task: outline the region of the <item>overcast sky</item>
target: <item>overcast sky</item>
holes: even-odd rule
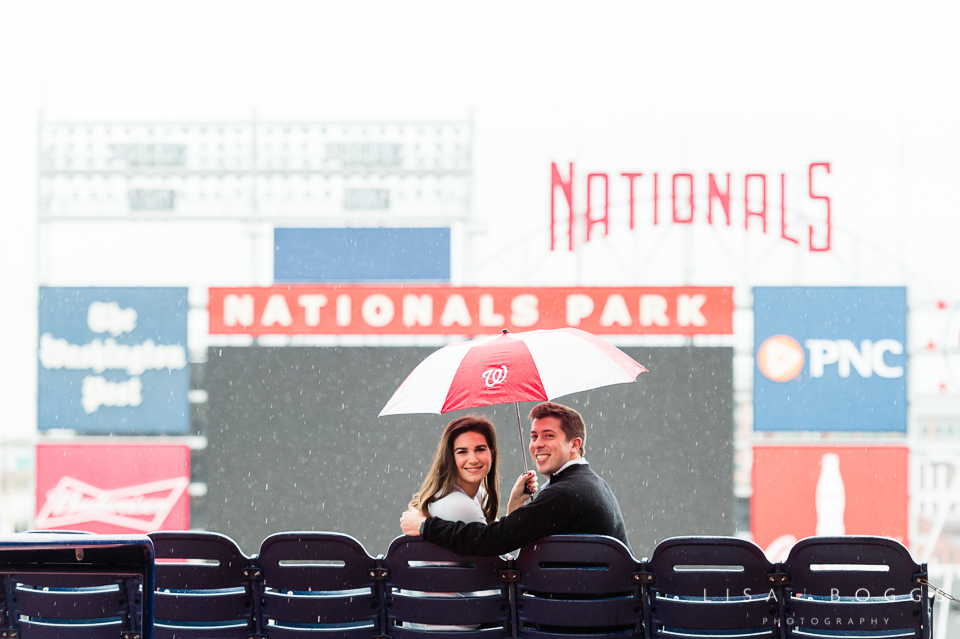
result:
[[[0,402],[9,425],[32,425],[36,387],[36,134],[39,111],[52,120],[248,119],[254,111],[263,119],[473,119],[475,126],[474,213],[488,226],[513,225],[524,241],[510,249],[497,237],[481,241],[481,256],[511,262],[522,252],[538,251],[543,265],[527,269],[526,284],[547,283],[555,261],[543,250],[550,161],[575,162],[586,170],[700,171],[789,173],[801,177],[808,161],[833,161],[839,249],[835,258],[805,267],[812,284],[843,274],[832,283],[909,284],[915,296],[960,302],[956,244],[960,234],[956,181],[960,171],[960,87],[956,3],[756,2],[613,3],[507,2],[467,3],[435,2],[0,2],[0,319]],[[635,283],[678,284],[676,272],[651,270]],[[492,272],[489,284],[503,284],[509,271]],[[708,267],[692,278],[712,285]],[[743,272],[725,277],[744,285]],[[776,283],[757,275],[753,283]]]

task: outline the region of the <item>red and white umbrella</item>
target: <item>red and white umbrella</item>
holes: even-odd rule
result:
[[[439,414],[462,409],[522,401],[546,401],[573,393],[609,385],[632,382],[646,369],[620,350],[590,333],[574,328],[556,329],[502,334],[449,345],[430,355],[413,370],[384,407],[380,415],[423,413]]]
[[[449,345],[430,355],[414,369],[389,400],[379,415],[422,413],[439,414],[463,409],[521,401],[546,401],[577,392],[615,384],[634,382],[646,369],[620,350],[590,333],[574,328],[560,329],[501,334]]]

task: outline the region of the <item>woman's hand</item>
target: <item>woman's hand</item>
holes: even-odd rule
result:
[[[538,481],[535,471],[527,471],[518,478],[511,491],[510,498],[507,507],[508,514],[517,508],[525,504],[538,489]],[[525,492],[525,489],[529,489],[529,493]]]

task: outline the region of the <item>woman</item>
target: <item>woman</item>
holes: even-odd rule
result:
[[[432,516],[453,521],[490,523],[496,519],[499,508],[499,486],[497,464],[499,455],[494,425],[485,418],[471,415],[453,420],[446,427],[441,437],[430,469],[418,493],[414,495],[411,506],[425,516]]]
[[[496,519],[499,507],[499,481],[497,469],[499,454],[495,428],[487,418],[471,415],[453,420],[446,427],[441,437],[430,469],[419,491],[409,505],[424,516],[432,516],[453,521],[491,523]],[[519,477],[513,488],[507,511],[511,512],[528,500],[527,495],[535,492],[538,486],[535,473],[529,471]],[[524,494],[524,483],[530,492]]]
[[[483,417],[471,415],[453,420],[446,426],[438,444],[431,467],[419,491],[414,496],[409,506],[425,516],[432,516],[453,521],[491,523],[497,518],[499,507],[499,479],[497,469],[499,454],[495,429],[492,423]],[[403,627],[424,630],[472,630],[476,626],[442,626],[418,624],[406,622]],[[512,492],[522,495],[518,503],[526,500],[521,483],[525,478],[529,488],[535,492],[537,483],[533,472],[521,476]],[[421,596],[449,596],[455,593],[409,593]]]

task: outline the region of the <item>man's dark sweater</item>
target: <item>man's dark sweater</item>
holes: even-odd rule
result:
[[[462,556],[495,556],[518,549],[546,536],[562,534],[586,534],[607,535],[618,539],[629,547],[624,523],[619,505],[609,485],[585,464],[571,465],[551,477],[549,486],[540,491],[533,500],[492,524],[455,522],[432,517],[426,519],[423,529],[423,539],[450,550]]]

